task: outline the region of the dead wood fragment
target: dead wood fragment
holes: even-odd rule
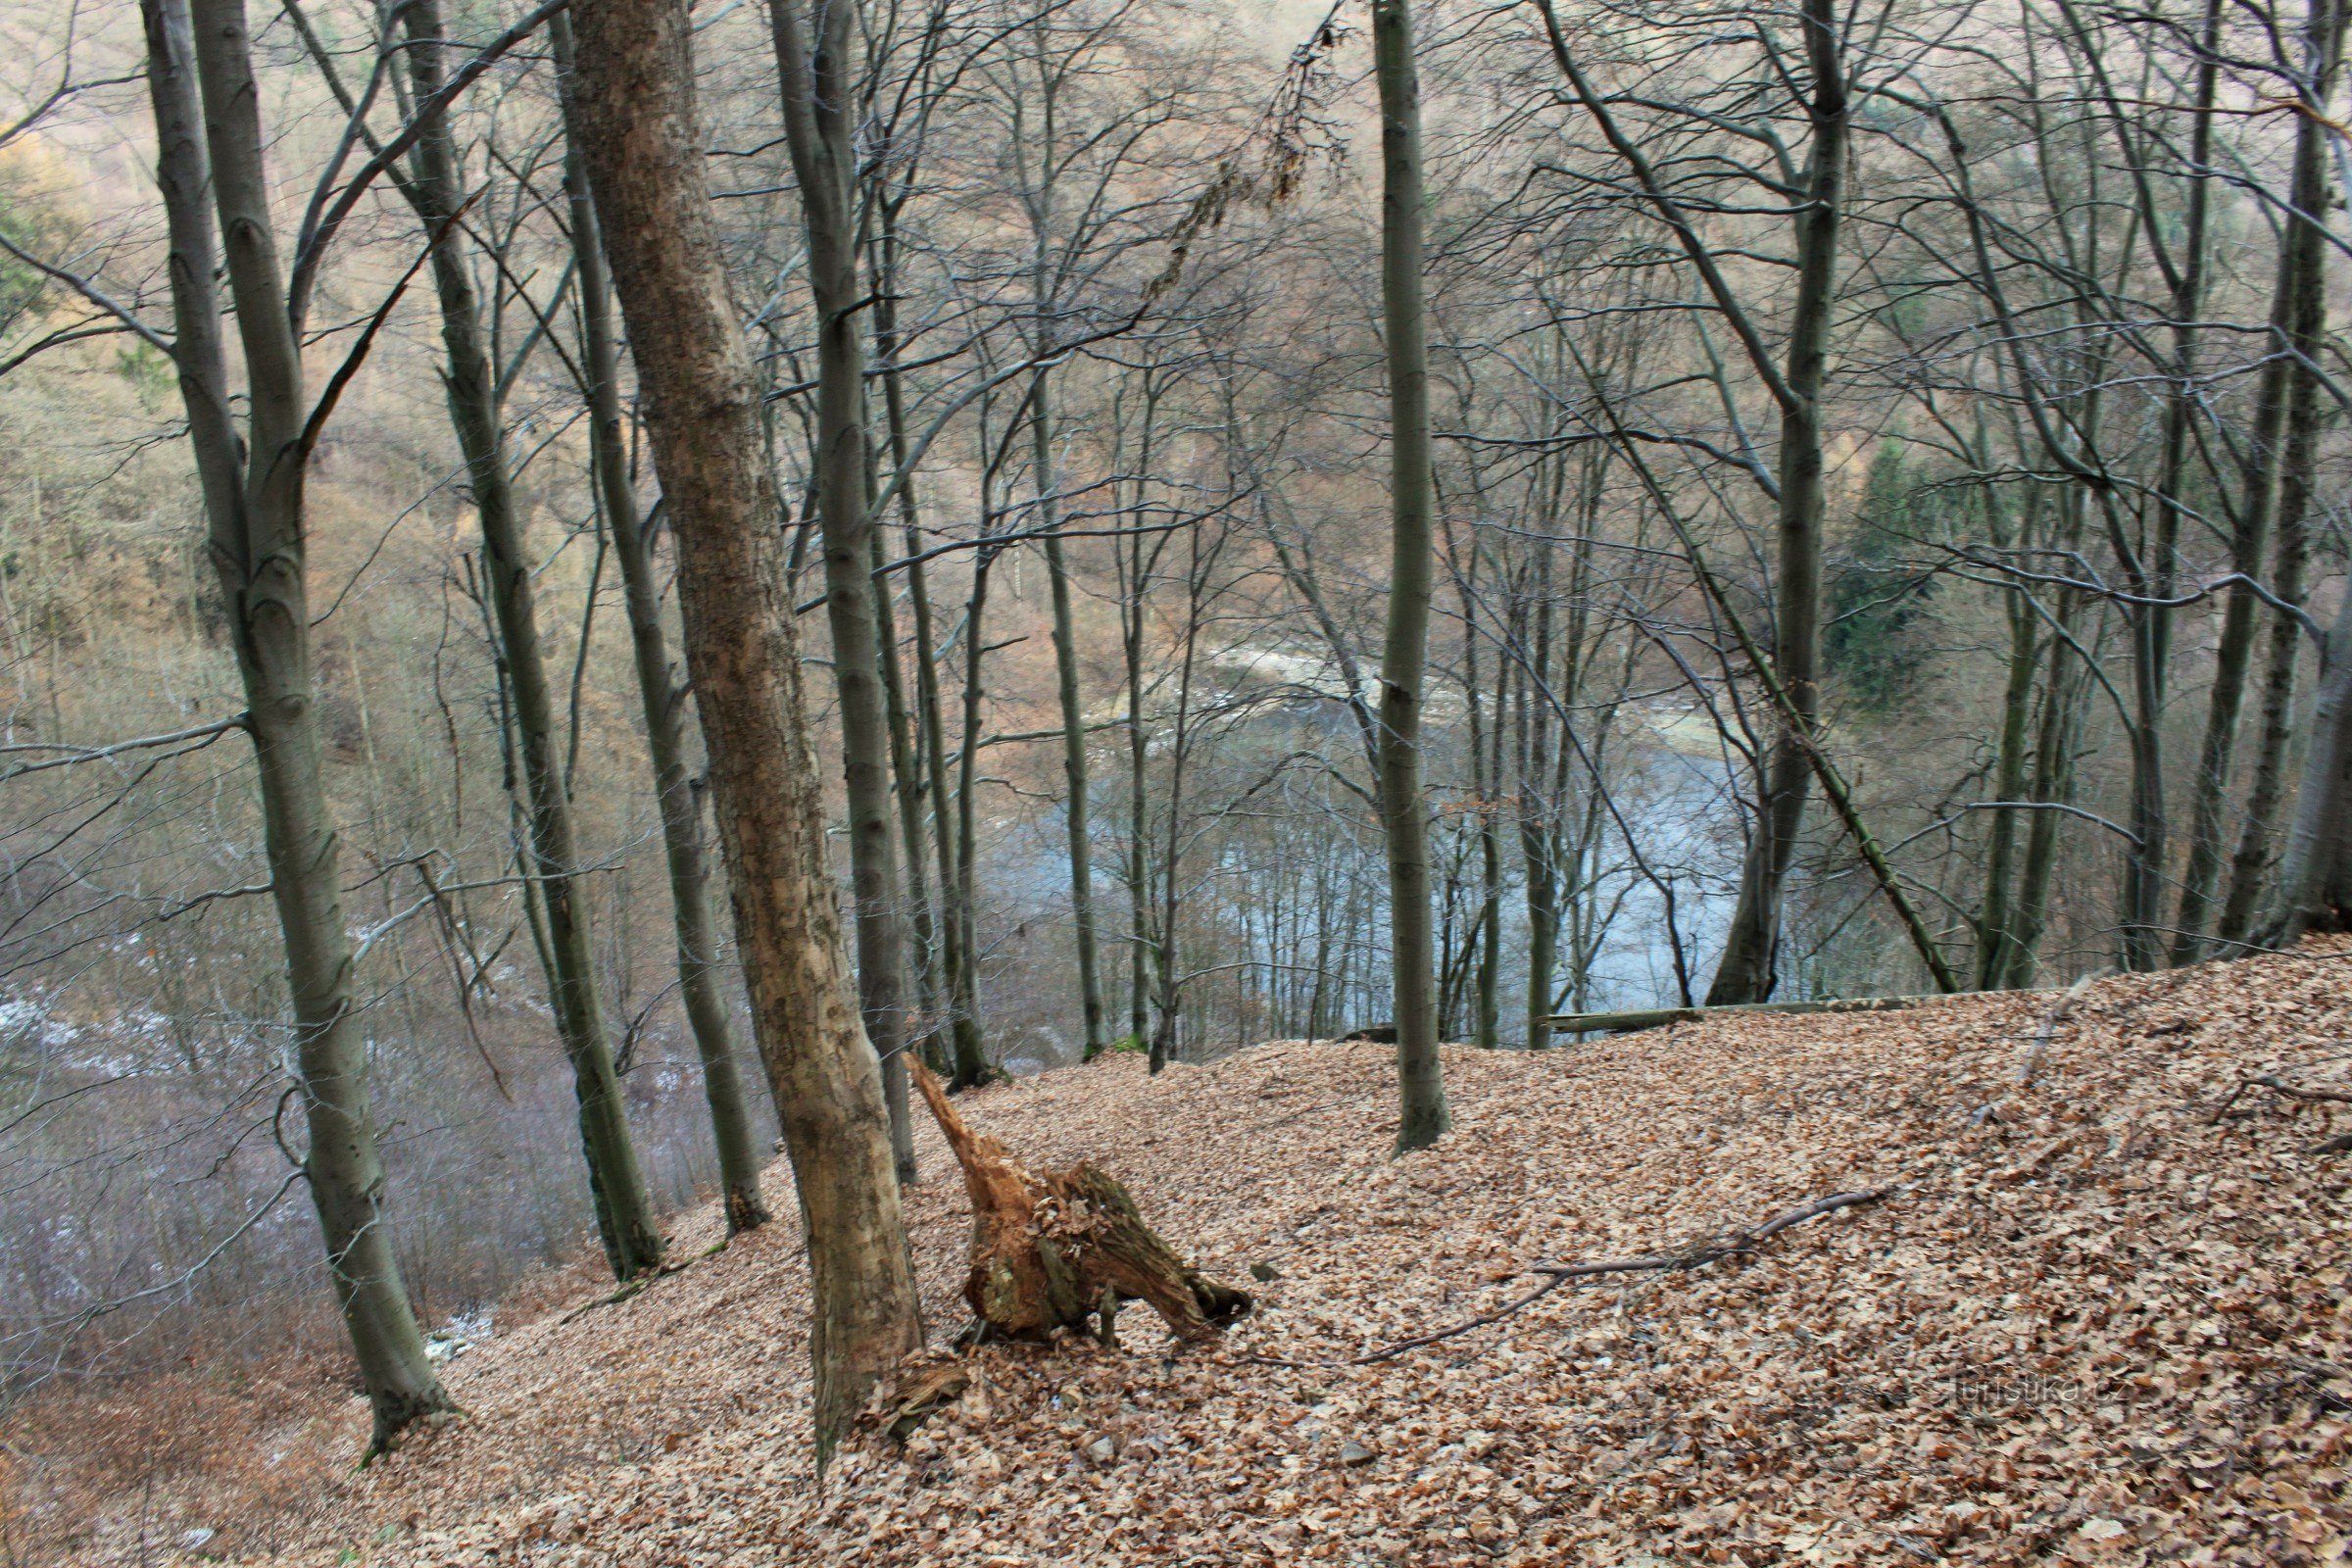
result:
[[[2044,1013],[2029,1043],[2027,1052],[2019,1069],[2017,1083],[2020,1089],[2032,1087],[2045,1053],[2061,1026],[2072,1020],[2076,1006],[2098,977],[2098,971],[2093,971],[2077,979]],[[1971,1126],[1980,1126],[1988,1120],[1996,1120],[2005,1097],[1997,1097],[1976,1108],[1969,1117]]]
[[[2316,1102],[2352,1103],[2352,1091],[2314,1088],[2293,1084],[2274,1074],[2260,1074],[2244,1078],[2214,1112],[2211,1121],[2217,1124],[2248,1091],[2256,1088],[2265,1089],[2293,1100]]]
[[[688,1260],[665,1262],[654,1269],[634,1276],[607,1295],[594,1298],[567,1313],[561,1319],[560,1326],[566,1326],[594,1311],[628,1301],[658,1281],[687,1271],[693,1263],[724,1251],[727,1244],[723,1240]]]
[[[1553,1033],[1625,1034],[1735,1014],[1813,1015],[1906,1010],[1950,999],[1944,993],[1936,995],[1753,1003],[1712,1006],[1668,1007],[1553,1015],[1546,1020]]]
[[[974,1222],[965,1298],[992,1333],[1009,1339],[1038,1340],[1096,1316],[1106,1342],[1119,1299],[1146,1300],[1181,1339],[1200,1342],[1250,1310],[1251,1298],[1193,1270],[1143,1219],[1131,1197],[1114,1177],[1090,1161],[1041,1177],[1028,1172],[997,1139],[967,1127],[935,1077],[918,1063],[913,1068],[916,1084],[963,1172]]]
[[[1752,1229],[1736,1230],[1675,1251],[1612,1260],[1568,1264],[1536,1264],[1524,1272],[1546,1277],[1544,1285],[1495,1310],[1432,1333],[1408,1339],[1361,1355],[1331,1362],[1301,1362],[1255,1356],[1249,1358],[1260,1364],[1299,1367],[1321,1365],[1368,1365],[1396,1358],[1411,1350],[1453,1339],[1516,1314],[1569,1282],[1617,1274],[1641,1272],[1678,1272],[1697,1269],[1727,1258],[1751,1254],[1767,1240],[1798,1224],[1839,1210],[1874,1203],[1902,1189],[1896,1184],[1828,1196],[1790,1209]]]
[[[894,1391],[888,1402],[888,1420],[882,1424],[891,1442],[903,1444],[923,1420],[960,1396],[969,1387],[970,1375],[960,1362],[950,1361],[936,1364],[915,1373]]]

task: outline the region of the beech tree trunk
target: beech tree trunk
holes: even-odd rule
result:
[[[2289,946],[2309,929],[2340,929],[2352,924],[2352,597],[2347,597],[2337,615],[2324,653],[2322,675],[2312,712],[2300,789],[2280,866],[2277,912],[2261,938],[2266,946]]]
[[[661,1266],[663,1244],[632,1141],[595,979],[590,921],[578,880],[578,858],[559,728],[536,622],[531,564],[508,470],[501,412],[459,215],[465,196],[454,136],[443,113],[416,142],[410,195],[435,242],[432,261],[446,356],[444,387],[480,528],[486,582],[514,703],[514,726],[529,802],[530,871],[544,913],[550,998],[557,1028],[573,1074],[578,1120],[601,1240],[612,1273],[624,1280]],[[446,30],[437,0],[408,0],[406,57],[416,102],[428,100],[443,85]]]
[[[863,342],[858,319],[858,214],[852,200],[855,122],[852,117],[854,6],[826,4],[812,32],[797,0],[771,0],[769,12],[781,85],[786,139],[800,188],[818,333],[816,487],[849,818],[860,1002],[866,1031],[879,1056],[899,1179],[912,1182],[915,1169],[906,1083],[906,996],[905,923],[895,861],[890,738],[874,603],[872,520],[868,514]]]
[[[2325,215],[2330,202],[2328,111],[2341,51],[2344,10],[2338,0],[2313,0],[2305,38],[2307,74],[2302,78],[2288,219],[2280,251],[2270,318],[2272,344],[2258,380],[2245,481],[2231,542],[2231,569],[2249,579],[2261,573],[2291,445],[2284,439],[2293,385],[2305,363],[2294,356],[2318,351],[2326,329],[2325,266],[2328,240],[2318,221],[2301,215]],[[2224,857],[2224,830],[2243,698],[2252,663],[2261,603],[2248,581],[2232,584],[2227,598],[2191,801],[2190,851],[2181,883],[2171,956],[2175,963],[2191,962],[2203,954]]]
[[[815,1433],[821,1463],[873,1391],[923,1341],[918,1298],[906,1241],[878,1061],[858,1015],[825,849],[821,801],[801,692],[799,641],[760,420],[761,396],[728,293],[706,185],[686,0],[583,0],[574,10],[579,63],[565,85],[565,111],[606,228],[614,280],[636,354],[650,442],[677,543],[689,666],[705,729],[714,802],[731,873],[738,940],[759,1042],[798,1185],[811,1272]]]
[[[1796,293],[1787,343],[1779,467],[1777,591],[1771,659],[1795,715],[1784,723],[1764,770],[1763,790],[1722,958],[1706,999],[1709,1005],[1762,1002],[1774,992],[1786,879],[1791,863],[1812,771],[1808,735],[1818,716],[1819,619],[1824,498],[1822,396],[1826,372],[1849,134],[1839,14],[1827,0],[1805,0],[1805,32],[1812,76],[1810,107],[1812,140],[1805,201],[1796,219]]]
[[[2279,812],[2286,796],[2288,745],[2293,725],[2296,685],[2305,633],[2299,618],[2283,612],[2274,612],[2267,640],[2262,701],[2254,771],[2217,933],[2226,945],[2244,941],[2257,917],[2267,882]],[[2319,400],[2319,378],[2311,369],[2323,348],[2316,328],[2297,342],[2298,352],[2314,358],[2297,363],[2289,397],[2284,472],[2281,477],[2271,590],[2281,602],[2300,607],[2306,596],[2309,527],[2324,418]]]
[[[330,1279],[371,1406],[370,1453],[386,1448],[416,1419],[455,1408],[432,1371],[396,1259],[367,1086],[367,1047],[341,893],[340,844],[323,789],[305,562],[306,387],[276,250],[243,0],[199,0],[192,20],[186,0],[143,0],[150,94],[159,139],[158,179],[166,209],[175,333],[172,348],[208,521],[210,553],[224,596],[255,751],[272,896],[282,937],[295,1028],[289,1056],[309,1137],[302,1170],[320,1224]],[[215,281],[224,260],[247,372],[245,439],[234,422],[222,315]]]
[[[1419,95],[1408,0],[1374,0],[1374,51],[1382,117],[1383,201],[1383,302],[1392,422],[1392,571],[1381,685],[1378,785],[1391,889],[1391,956],[1400,1106],[1396,1148],[1400,1154],[1433,1144],[1451,1126],[1437,1040],[1428,828],[1420,763],[1423,688],[1432,593],[1434,494],[1423,276],[1424,197]]]
[[[762,1163],[736,1061],[730,1013],[710,902],[708,858],[700,803],[687,762],[686,693],[674,680],[662,612],[662,591],[630,475],[618,381],[618,360],[609,272],[599,221],[576,148],[567,153],[565,178],[577,279],[596,489],[619,566],[661,820],[672,905],[681,997],[697,1048],[715,1143],[729,1234],[755,1229],[769,1218],[760,1188]],[[574,56],[569,17],[560,12],[550,23],[560,71],[570,72]]]
[[[906,472],[909,451],[899,359],[901,340],[897,318],[898,263],[896,216],[902,197],[885,196],[875,201],[879,214],[874,308],[891,463],[898,479],[897,507],[906,560],[904,566],[915,656],[915,700],[909,714],[908,754],[899,778],[902,831],[923,952],[923,977],[928,1014],[924,1052],[935,1070],[947,1070],[951,1012],[963,954],[962,935],[954,903],[952,831],[946,813],[945,765],[940,744],[941,712],[931,612],[913,475]],[[925,800],[930,803],[937,899],[924,892],[922,813]],[[878,625],[891,626],[890,594],[886,586],[876,594]],[[895,637],[884,631],[886,681],[896,669]],[[894,717],[894,766],[898,761],[898,721]]]

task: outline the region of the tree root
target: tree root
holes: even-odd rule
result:
[[[918,1063],[911,1066],[914,1081],[962,1169],[975,1220],[965,1298],[991,1335],[1034,1342],[1095,1316],[1105,1344],[1120,1299],[1147,1300],[1181,1340],[1200,1343],[1250,1309],[1251,1298],[1193,1270],[1143,1219],[1129,1193],[1108,1172],[1090,1162],[1040,1177],[1029,1172],[994,1138],[968,1128],[932,1073]]]

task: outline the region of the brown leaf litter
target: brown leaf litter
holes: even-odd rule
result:
[[[1277,1042],[1152,1079],[1127,1054],[975,1093],[957,1102],[967,1118],[1040,1165],[1099,1159],[1204,1272],[1258,1279],[1259,1311],[1205,1348],[1180,1346],[1152,1319],[1124,1319],[1121,1346],[985,1347],[967,1356],[965,1392],[896,1447],[879,1436],[844,1452],[820,1488],[810,1470],[803,1261],[788,1219],[604,1311],[524,1325],[455,1363],[451,1385],[467,1417],[333,1485],[294,1521],[292,1561],[376,1564],[942,1565],[2028,1562],[2330,1563],[2347,1558],[2347,1373],[2345,1156],[2306,1152],[2352,1125],[2352,1105],[2257,1083],[2334,1093],[2352,1085],[2352,944],[2098,984],[2053,1024],[2050,995],[1970,998],[1885,1015],[1735,1015],[1538,1054],[1446,1050],[1455,1131],[1433,1150],[1392,1161],[1394,1061],[1379,1046]],[[1536,1265],[1694,1252],[1820,1197],[1887,1187],[1884,1200],[1821,1215],[1703,1266],[1575,1280],[1491,1325],[1368,1365],[1332,1364],[1495,1310],[1542,1282]],[[929,1127],[909,1219],[935,1345],[959,1327],[969,1214],[954,1165]],[[356,1455],[367,1427],[358,1402],[305,1442]],[[682,1223],[681,1250],[716,1240],[714,1211]]]

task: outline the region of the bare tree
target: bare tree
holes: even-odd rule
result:
[[[824,849],[821,807],[802,698],[797,631],[760,417],[760,394],[720,267],[696,117],[690,21],[682,0],[597,0],[574,15],[580,57],[566,87],[565,112],[601,214],[642,386],[652,450],[677,541],[688,653],[734,891],[738,942],[750,984],[756,1029],[799,1188],[812,1279],[815,1425],[820,1455],[831,1452],[868,1395],[922,1339],[919,1304],[906,1245],[879,1063],[856,1007]]]
[[[305,487],[312,449],[338,388],[312,404],[277,256],[256,83],[242,0],[144,0],[151,94],[161,147],[158,173],[170,227],[175,361],[206,506],[212,558],[227,605],[255,751],[270,875],[294,1013],[292,1066],[310,1136],[302,1166],[323,1233],[329,1272],[372,1408],[371,1451],[387,1447],[416,1420],[454,1408],[428,1363],[385,1224],[383,1180],[366,1083],[367,1050],[342,902],[342,854],[322,785],[305,562]],[[237,430],[216,277],[224,270],[235,309],[245,367],[246,428]]]

